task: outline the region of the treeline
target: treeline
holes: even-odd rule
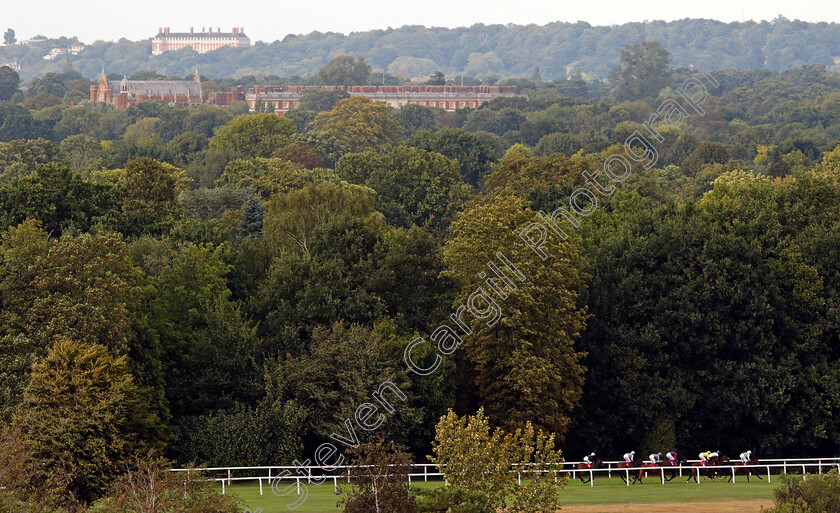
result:
[[[837,451],[839,422],[840,246],[840,78],[819,64],[781,72],[721,70],[701,116],[688,116],[678,128],[654,124],[663,137],[656,167],[634,172],[563,240],[549,238],[545,262],[519,236],[519,230],[559,207],[616,151],[693,70],[668,70],[659,48],[645,45],[628,48],[612,84],[616,100],[591,100],[547,86],[456,113],[412,105],[396,111],[363,98],[317,92],[287,116],[201,106],[182,109],[151,101],[122,111],[85,103],[69,107],[53,87],[72,91],[75,75],[41,77],[45,89],[21,102],[0,103],[0,270],[0,454],[0,483],[9,493],[76,510],[113,491],[127,460],[153,455],[220,466],[279,464],[309,458],[334,433],[348,433],[345,422],[385,382],[402,392],[376,434],[405,446],[420,460],[430,454],[436,424],[451,406],[461,415],[483,411],[490,423],[512,431],[526,423],[556,434],[566,455],[710,447],[761,454],[827,454]],[[466,303],[487,307],[481,316],[462,315],[471,333],[428,377],[409,371],[403,359],[411,341],[430,334]],[[489,301],[475,303],[475,291],[486,284],[485,263],[501,251],[527,279],[506,292],[495,324]],[[411,350],[413,361],[426,369],[435,365],[436,352],[426,343]],[[649,66],[660,74],[635,73],[632,66]]]
[[[103,64],[109,72],[128,75],[142,69],[151,69],[168,76],[190,76],[197,65],[203,73],[219,78],[240,77],[251,74],[309,77],[337,54],[365,55],[375,68],[403,78],[424,77],[437,70],[453,75],[465,74],[476,78],[528,76],[536,65],[547,79],[567,78],[578,69],[592,77],[605,78],[616,64],[621,47],[646,39],[657,41],[672,52],[675,65],[682,66],[697,65],[721,50],[740,46],[751,68],[779,71],[808,64],[834,65],[840,53],[840,27],[834,23],[811,23],[779,17],[771,21],[726,23],[711,20],[687,19],[670,22],[629,23],[612,27],[594,26],[584,22],[570,23],[556,22],[543,25],[478,25],[452,29],[417,26],[344,34],[315,32],[305,35],[288,35],[272,42],[257,42],[245,49],[224,49],[200,55],[190,49],[151,56],[151,40],[133,42],[123,39],[116,42],[95,42],[79,55],[69,57],[73,66],[90,79],[97,77]],[[69,46],[70,40],[52,40],[40,48],[15,45],[0,48],[0,61],[18,60],[25,80],[60,70],[64,60],[47,61],[42,58],[52,46]]]

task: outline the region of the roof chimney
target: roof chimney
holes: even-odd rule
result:
[[[190,34],[192,35],[194,32],[194,28],[192,27],[190,27]]]
[[[205,33],[206,31],[206,27],[202,27],[202,33]]]
[[[242,27],[240,27],[239,33],[242,34],[244,34],[244,28]]]
[[[163,32],[162,27],[159,27],[158,34],[159,32],[159,34]]]
[[[237,34],[237,29],[235,26],[232,30],[232,32],[234,35]]]
[[[170,29],[169,27],[165,27],[164,30],[165,33],[168,34],[170,33]]]
[[[220,33],[221,31],[220,27],[217,27],[217,33]]]

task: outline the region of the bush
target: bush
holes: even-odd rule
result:
[[[781,476],[782,482],[781,486],[775,490],[775,506],[765,511],[765,513],[840,513],[840,476],[835,470],[826,474],[818,475],[805,475],[805,479],[795,476]]]
[[[209,481],[197,472],[185,473],[168,471],[165,460],[147,460],[135,462],[112,486],[109,495],[95,502],[87,513],[147,513],[151,511],[158,513],[239,513],[242,503],[234,494],[223,495],[221,487],[214,481]]]

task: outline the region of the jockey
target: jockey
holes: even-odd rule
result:
[[[751,457],[751,450],[749,450],[745,452],[740,454],[740,459],[743,464],[747,464],[750,461]]]
[[[706,465],[711,458],[713,453],[710,451],[706,451],[699,454],[699,458],[702,465]]]
[[[653,466],[655,466],[660,463],[661,463],[661,457],[662,453],[660,452],[660,453],[649,454],[649,458]]]
[[[632,451],[623,455],[623,458],[625,462],[626,462],[628,466],[633,463],[633,461],[635,458],[635,451]]]
[[[583,458],[583,462],[587,464],[591,469],[595,461],[595,456],[596,456],[594,452],[593,451],[590,455],[586,456]]]
[[[677,461],[677,456],[678,456],[676,451],[669,451],[666,455],[668,461],[670,465],[676,465]]]

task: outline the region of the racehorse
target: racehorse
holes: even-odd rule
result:
[[[742,473],[746,473],[748,482],[749,482],[750,475],[754,475],[758,478],[763,480],[763,479],[756,469],[759,463],[758,458],[752,458],[746,463],[739,462],[733,465],[735,474]],[[731,474],[730,473],[729,479],[730,483],[734,475]]]
[[[670,481],[679,475],[679,466],[685,463],[685,459],[681,458],[681,454],[677,453],[673,462],[667,459],[661,461],[658,465],[648,460],[644,461],[643,469],[640,471],[639,480],[641,482],[642,477],[647,477],[651,475],[661,478],[664,478],[666,482]]]
[[[601,459],[596,457],[595,461],[590,465],[582,462],[577,464],[577,470],[581,471],[578,476],[582,483],[587,483],[594,478],[595,473],[590,473],[584,471],[589,470],[600,468],[602,464]],[[585,474],[590,476],[588,480],[584,480],[584,476]]]
[[[626,461],[619,462],[617,467],[619,471],[619,474],[624,481],[627,482],[625,475],[621,470],[630,468],[639,468],[638,471],[636,470],[629,472],[629,476],[633,480],[631,484],[635,484],[637,482],[643,484],[641,480],[643,469],[640,468],[642,466],[642,462],[641,457],[635,456],[632,462],[628,464]]]
[[[663,461],[662,466],[664,467],[665,479],[666,481],[670,481],[679,475],[679,467],[685,465],[686,461],[684,457],[681,453],[677,452],[675,456],[675,460],[673,462],[667,459]]]
[[[705,473],[706,477],[713,478],[718,478],[720,469],[716,468],[706,468],[706,466],[714,467],[729,461],[729,458],[724,455],[720,456],[711,458],[705,465],[703,463],[699,462],[692,463],[689,476],[686,481],[687,483],[692,479],[699,483],[699,478]]]

